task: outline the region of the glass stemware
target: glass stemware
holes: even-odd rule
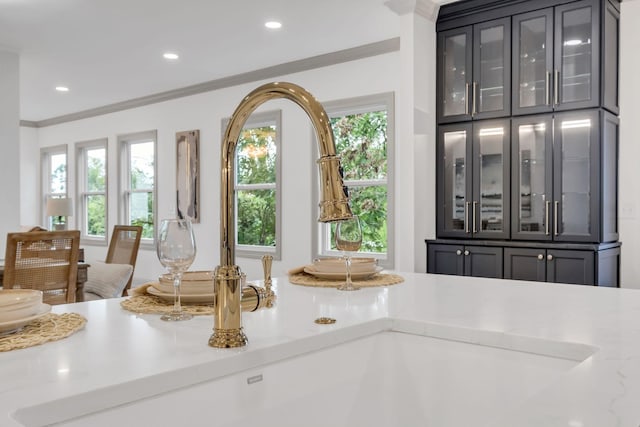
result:
[[[356,252],[360,249],[362,241],[362,232],[360,222],[358,217],[354,215],[352,218],[338,222],[335,235],[335,240],[336,248],[344,252],[344,256],[346,271],[346,280],[344,284],[340,285],[337,289],[347,291],[358,290],[361,288],[354,285],[351,278],[351,253]]]
[[[180,293],[181,282],[183,273],[188,269],[195,259],[196,251],[196,246],[191,221],[183,219],[166,219],[161,221],[157,245],[157,255],[161,264],[168,269],[173,278],[174,292],[174,306],[171,312],[163,315],[161,319],[167,321],[175,321],[188,320],[193,317],[191,314],[183,312],[181,308]]]

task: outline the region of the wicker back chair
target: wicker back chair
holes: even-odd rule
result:
[[[6,246],[3,285],[4,289],[19,288],[37,289],[43,291],[43,302],[50,304],[72,303],[76,301],[76,284],[80,234],[78,229],[68,231],[53,231],[8,233]]]
[[[107,255],[105,262],[107,263],[128,264],[134,267],[129,280],[123,291],[122,296],[126,296],[128,290],[131,286],[135,269],[136,261],[142,233],[142,226],[137,226],[115,225],[113,230]]]

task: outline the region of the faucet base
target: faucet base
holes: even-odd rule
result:
[[[221,348],[234,348],[246,346],[248,342],[248,339],[244,333],[242,327],[238,329],[220,329],[214,328],[214,332],[211,336],[208,343],[210,347]]]

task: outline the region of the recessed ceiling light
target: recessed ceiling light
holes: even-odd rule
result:
[[[280,29],[282,26],[283,25],[279,22],[275,21],[269,21],[264,24],[266,28],[273,29]]]
[[[69,90],[69,88],[64,86],[59,86],[55,87],[55,90],[61,92],[68,92]]]
[[[177,60],[179,57],[180,56],[174,53],[168,52],[163,54],[163,57],[168,60]]]

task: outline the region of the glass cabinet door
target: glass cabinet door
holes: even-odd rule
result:
[[[471,207],[471,226],[474,237],[493,238],[508,238],[510,230],[509,214],[510,208],[509,202],[510,162],[509,152],[510,132],[509,119],[478,122],[474,124],[473,162],[473,199]]]
[[[513,82],[512,93],[513,111],[514,115],[551,111],[551,82],[553,66],[553,8],[547,8],[539,11],[513,16]]]
[[[480,119],[506,116],[510,115],[511,65],[510,59],[511,43],[511,27],[510,18],[506,18],[475,25],[474,30],[474,50],[473,79],[471,91],[472,115],[474,119]]]
[[[512,213],[514,217],[512,224],[512,239],[541,240],[551,240],[552,190],[552,168],[553,132],[551,115],[537,117],[529,117],[513,120],[512,127]]]
[[[471,119],[470,91],[472,76],[472,27],[468,26],[438,33],[438,60],[437,79],[438,83],[437,92],[439,106],[438,110],[439,122],[450,122],[462,120],[467,120]]]
[[[599,192],[599,149],[598,114],[596,110],[587,112],[558,114],[555,119],[554,164],[553,234],[554,240],[575,241],[596,241],[599,234],[599,203],[597,199]]]
[[[471,179],[470,172],[471,166],[468,162],[471,154],[471,123],[458,125],[440,125],[437,146],[437,174],[438,186],[437,191],[438,211],[437,220],[439,237],[471,237],[471,230],[469,222],[469,210],[471,195]]]
[[[598,14],[598,7],[590,1],[583,1],[556,7],[555,43],[554,98],[558,109],[569,109],[596,106],[598,101],[599,75],[599,33],[597,25],[599,21]]]

